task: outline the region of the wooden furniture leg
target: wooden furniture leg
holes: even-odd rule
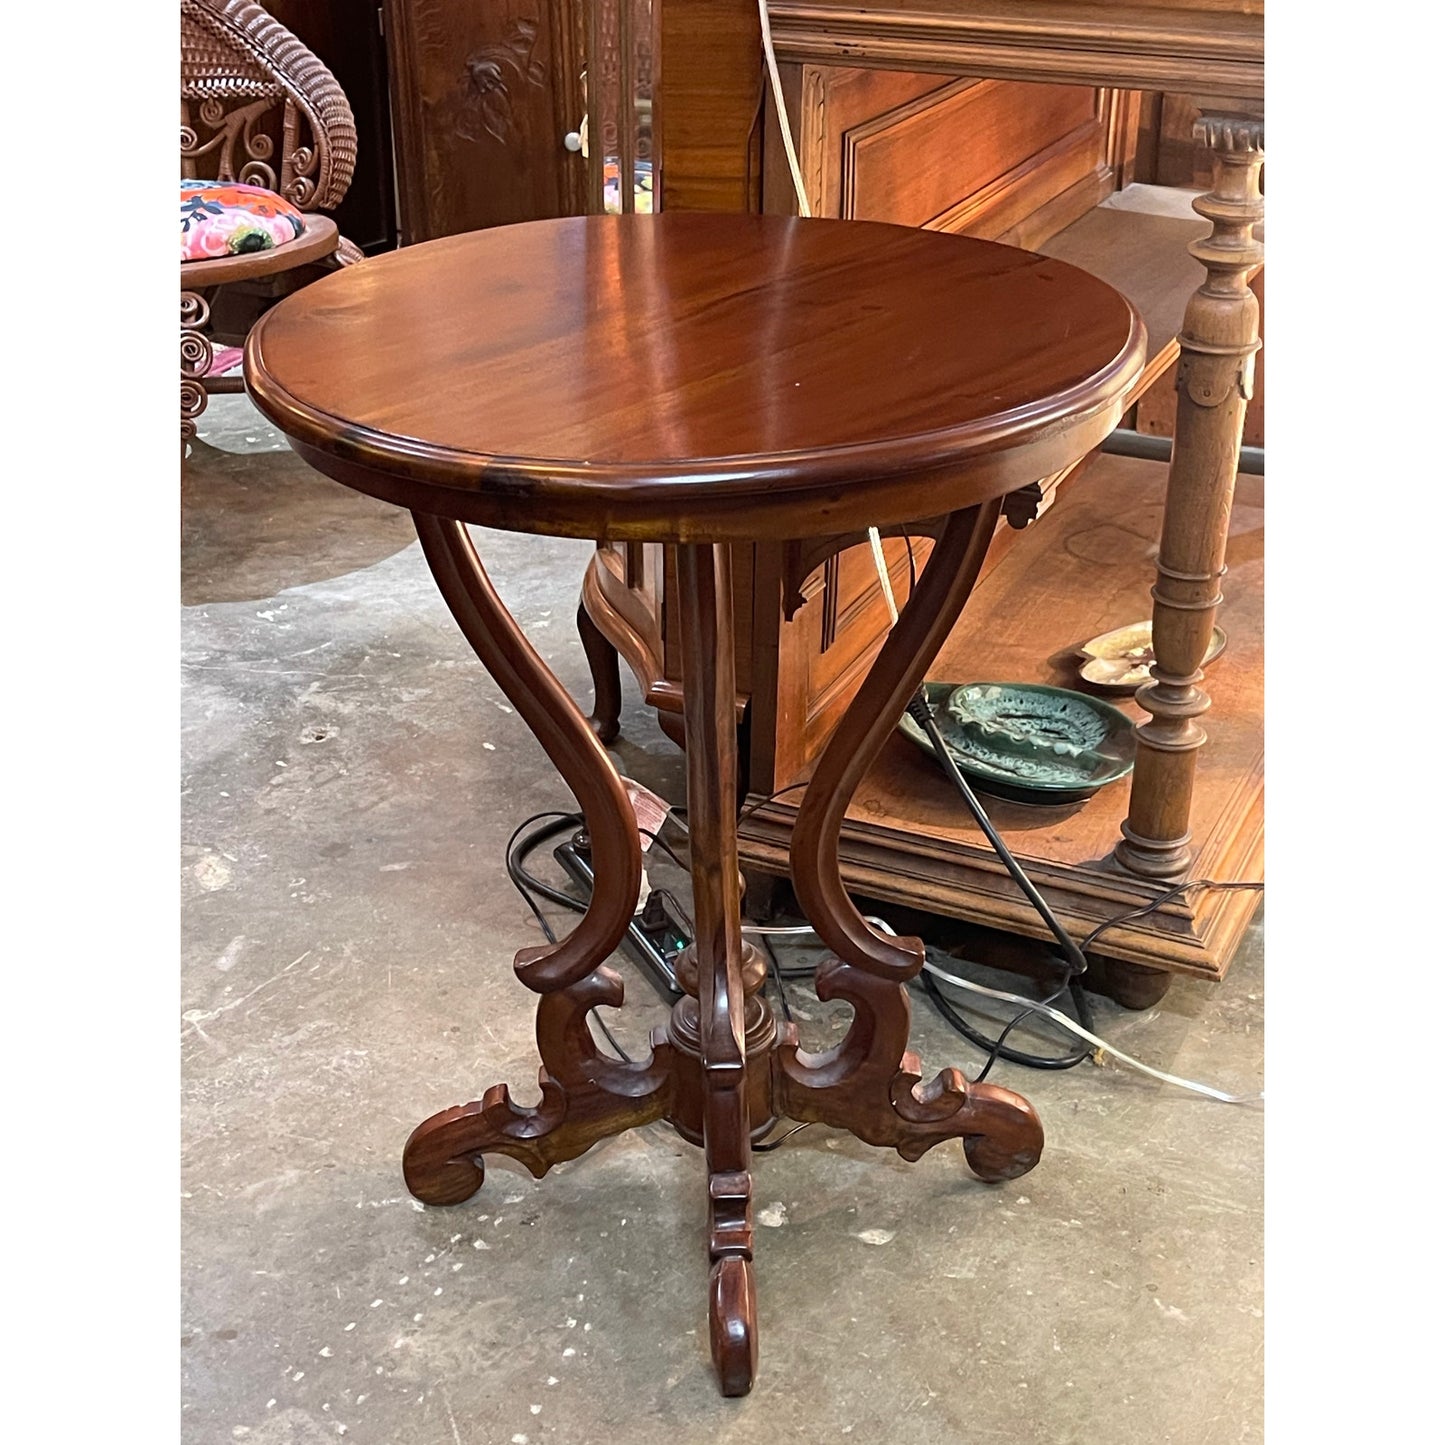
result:
[[[209,321],[210,311],[207,302],[200,294],[182,290],[180,312],[180,399],[182,455],[187,444],[196,434],[196,420],[206,407],[208,399],[204,381],[213,363],[213,350],[211,342],[204,329]]]
[[[741,876],[738,869],[736,826],[737,740],[729,546],[689,545],[678,548],[678,572],[682,598],[682,655],[688,776],[688,822],[696,940],[684,958],[679,978],[688,995],[675,1006],[668,1032],[678,1056],[679,1104],[672,1121],[686,1136],[700,1127],[708,1177],[709,1324],[712,1356],[724,1395],[746,1395],[756,1376],[758,1348],[753,1252],[751,1137],[772,1124],[768,1057],[776,1041],[775,1020],[760,993],[766,969],[759,951],[743,943],[740,927]],[[681,1076],[685,1057],[695,1056],[701,1066],[697,1104],[689,1109]]]
[[[1201,687],[1202,663],[1215,621],[1246,406],[1252,392],[1255,354],[1259,346],[1258,303],[1247,281],[1264,254],[1252,231],[1265,212],[1258,180],[1263,159],[1263,120],[1204,114],[1195,129],[1214,151],[1214,189],[1193,204],[1213,225],[1213,233],[1189,247],[1208,273],[1186,308],[1177,372],[1178,409],[1153,597],[1153,680],[1140,689],[1136,699],[1150,717],[1136,726],[1137,760],[1132,780],[1129,812],[1114,854],[1123,867],[1146,877],[1174,880],[1185,876],[1191,861],[1189,823],[1197,752],[1207,737],[1200,721],[1211,702]]]
[[[781,1112],[794,1119],[835,1124],[873,1145],[896,1148],[909,1161],[946,1139],[962,1138],[969,1166],[986,1181],[1018,1177],[1037,1164],[1043,1145],[1042,1125],[1029,1101],[1010,1090],[990,1084],[970,1085],[960,1071],[949,1067],[924,1086],[918,1057],[908,1050],[910,1006],[906,983],[920,971],[925,956],[921,939],[882,937],[864,920],[844,889],[839,867],[839,831],[851,797],[885,742],[955,623],[978,576],[1001,507],[998,500],[950,516],[907,605],[821,756],[794,825],[790,859],[795,892],[810,923],[835,956],[819,966],[815,988],[820,999],[845,998],[855,1014],[845,1039],[831,1051],[815,1056],[800,1052],[794,1026],[785,1023],[775,1058],[774,1096]]]
[[[576,624],[588,663],[594,690],[594,706],[587,721],[598,738],[604,744],[614,741],[620,732],[620,717],[622,702],[619,657],[618,651],[597,626],[586,609],[585,602],[579,601],[576,618]]]
[[[856,1014],[842,1045],[818,1057],[802,1053],[791,1024],[780,1031],[763,995],[764,957],[742,939],[736,825],[737,742],[730,551],[726,544],[679,546],[690,853],[696,938],[677,969],[685,993],[644,1060],[625,1064],[598,1051],[586,1015],[598,1005],[621,1006],[622,980],[602,963],[619,944],[635,905],[642,865],[634,815],[596,733],[516,627],[492,588],[462,522],[413,513],[427,563],[464,634],[575,793],[586,817],[597,875],[591,904],[575,931],[559,944],[521,950],[515,964],[519,978],[541,996],[536,1014],[542,1100],[535,1109],[514,1105],[506,1085],[494,1085],[478,1101],[445,1110],[418,1125],[402,1152],[405,1183],[418,1200],[437,1205],[462,1203],[482,1187],[486,1153],[507,1153],[538,1177],[607,1136],[662,1119],[704,1150],[708,1187],[709,1329],[712,1357],[724,1395],[748,1394],[757,1375],[758,1339],[752,1210],[751,1144],[783,1116],[832,1124],[914,1161],[937,1142],[961,1137],[970,1166],[985,1180],[1004,1180],[1027,1172],[1041,1156],[1043,1131],[1031,1104],[1007,1088],[969,1084],[957,1069],[946,1069],[926,1086],[909,1042],[910,1006],[905,984],[921,967],[923,947],[917,939],[882,939],[867,927],[843,890],[837,867],[838,828],[850,796],[953,624],[976,578],[999,510],[997,501],[951,518],[904,613],[824,754],[801,814],[793,859],[799,897],[821,936],[838,955],[818,969],[818,995],[849,1000]]]
[[[666,1117],[672,1097],[671,1046],[656,1030],[651,1055],[629,1065],[598,1052],[587,1022],[588,1011],[600,1004],[619,1006],[624,999],[621,978],[602,964],[619,944],[635,909],[641,878],[641,855],[635,817],[618,775],[586,720],[517,627],[494,591],[462,522],[413,512],[424,554],[445,600],[470,644],[539,741],[581,804],[593,846],[594,891],[587,911],[574,931],[557,944],[522,949],[514,964],[521,982],[542,995],[536,1012],[542,1098],[536,1109],[515,1106],[504,1083],[491,1087],[480,1101],[445,1110],[421,1123],[403,1147],[403,1169],[408,1189],[426,1204],[456,1204],[470,1197],[484,1182],[483,1154],[497,1151],[518,1159],[538,1178],[557,1162],[576,1157],[600,1139]]]

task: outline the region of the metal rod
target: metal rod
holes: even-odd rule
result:
[[[1121,427],[1111,434],[1101,446],[1100,450],[1105,453],[1169,462],[1172,454],[1172,437],[1146,435]],[[1264,448],[1244,446],[1240,451],[1238,472],[1264,476]]]

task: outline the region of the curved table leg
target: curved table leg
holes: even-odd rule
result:
[[[603,744],[614,741],[620,732],[620,716],[622,703],[619,653],[586,611],[585,601],[579,601],[576,623],[593,682],[595,704],[587,722]]]
[[[402,1155],[407,1187],[423,1202],[448,1205],[469,1198],[483,1182],[482,1153],[502,1151],[520,1160],[538,1177],[556,1162],[575,1157],[600,1139],[667,1115],[671,1091],[671,1046],[659,1038],[650,1058],[628,1065],[599,1054],[585,1018],[597,1004],[620,1005],[624,994],[619,976],[600,966],[617,947],[632,916],[640,886],[641,857],[635,817],[611,760],[570,698],[522,634],[495,593],[462,523],[417,513],[414,518],[426,559],[464,635],[553,761],[581,804],[592,841],[596,877],[591,905],[574,931],[559,943],[520,950],[514,963],[520,980],[540,995],[537,1022],[542,1100],[536,1110],[516,1107],[503,1084],[491,1088],[481,1100],[434,1115],[412,1133]]]
[[[674,1125],[687,1137],[701,1133],[708,1174],[709,1323],[712,1355],[724,1395],[746,1395],[755,1380],[758,1349],[753,1253],[751,1142],[754,1121],[763,1126],[771,1122],[768,1056],[777,1038],[771,1012],[759,993],[766,973],[762,956],[741,940],[741,888],[736,839],[737,745],[729,547],[694,544],[677,549],[682,598],[682,658],[687,749],[689,838],[696,938],[678,974],[688,996],[676,1004],[668,1032],[675,1049],[677,1080]]]
[[[819,967],[815,985],[820,999],[845,998],[854,1008],[853,1022],[840,1045],[818,1056],[800,1052],[794,1028],[785,1023],[777,1051],[774,1096],[780,1111],[795,1119],[840,1125],[870,1144],[896,1148],[903,1157],[914,1160],[943,1139],[962,1138],[968,1163],[981,1178],[999,1180],[1026,1174],[1040,1158],[1044,1136],[1035,1110],[1022,1096],[996,1085],[970,1085],[957,1069],[946,1069],[924,1086],[917,1057],[907,1050],[911,1011],[905,982],[920,971],[924,954],[918,938],[885,938],[867,924],[844,890],[839,865],[839,830],[856,787],[877,756],[958,617],[979,573],[1000,510],[998,501],[950,516],[917,586],[857,694],[825,748],[799,810],[789,854],[794,887],[806,917],[836,956]]]

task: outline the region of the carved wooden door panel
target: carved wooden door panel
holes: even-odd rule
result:
[[[485,227],[585,212],[588,208],[588,164],[567,142],[579,129],[585,109],[583,0],[384,0],[402,244],[408,244]]]

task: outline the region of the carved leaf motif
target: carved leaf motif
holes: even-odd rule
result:
[[[485,132],[505,146],[516,139],[516,126],[510,89],[513,80],[540,88],[546,82],[546,67],[532,56],[539,30],[535,21],[517,20],[505,39],[496,44],[482,47],[468,56],[459,95],[461,114],[456,126],[457,133],[465,139],[479,141]]]

